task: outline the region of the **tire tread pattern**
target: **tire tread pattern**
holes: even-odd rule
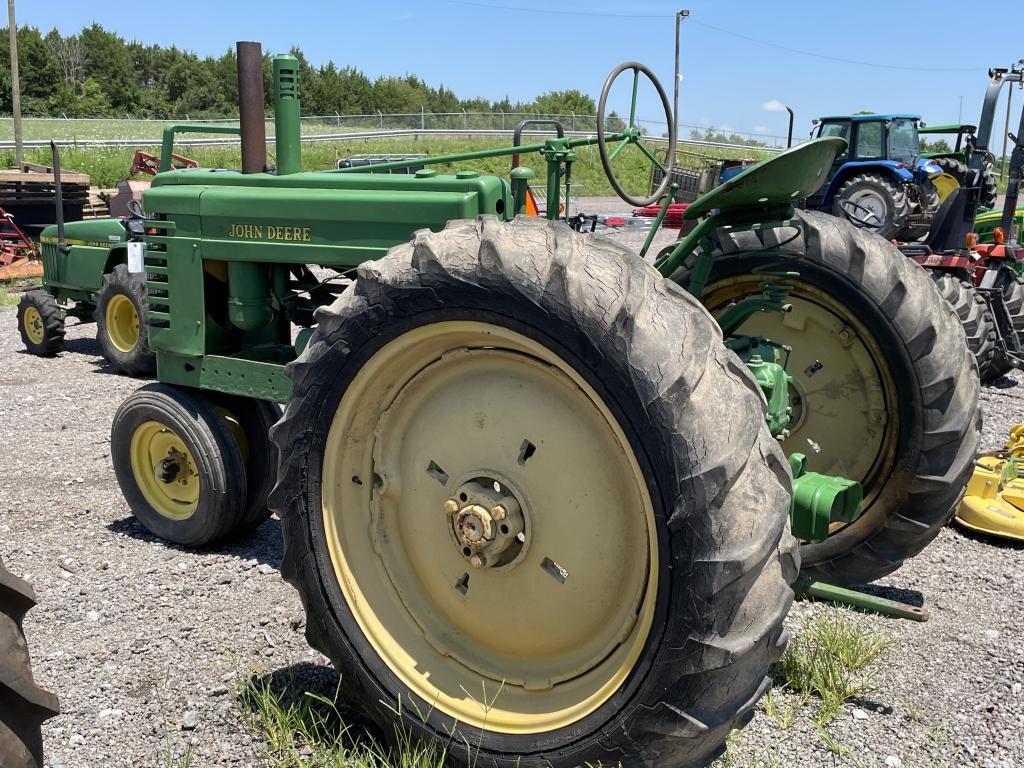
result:
[[[272,434],[282,458],[271,506],[282,516],[285,545],[282,575],[297,588],[307,613],[307,640],[332,660],[345,681],[344,693],[353,705],[392,731],[395,693],[364,658],[375,655],[352,621],[330,597],[334,577],[328,558],[315,547],[312,530],[320,510],[317,430],[331,417],[322,392],[350,356],[358,355],[355,339],[370,336],[436,293],[501,296],[534,306],[530,318],[547,318],[552,328],[577,329],[608,359],[628,360],[632,386],[643,401],[648,421],[642,428],[659,434],[667,451],[651,460],[671,467],[666,509],[672,576],[663,640],[650,650],[648,667],[582,725],[531,739],[528,747],[510,745],[504,735],[456,727],[475,750],[450,755],[454,764],[498,767],[565,767],[599,763],[658,767],[704,765],[723,751],[727,733],[750,720],[755,702],[768,686],[766,671],[785,649],[784,619],[792,599],[791,584],[798,572],[798,549],[787,524],[791,476],[780,449],[765,427],[761,393],[741,362],[723,346],[715,322],[695,300],[619,245],[600,238],[579,236],[564,225],[523,217],[508,223],[486,217],[450,223],[443,232],[417,231],[412,242],[393,249],[385,258],[359,266],[357,282],[329,307],[317,310],[318,327],[301,357],[287,368],[294,392]],[[403,724],[421,737],[447,743],[453,721],[435,711],[427,721],[405,715]],[[601,377],[622,375],[610,364]]]
[[[22,625],[25,614],[36,603],[34,592],[29,584],[11,574],[0,561],[0,763],[7,768],[40,768],[43,764],[41,723],[60,712],[57,697],[36,685],[32,674],[29,654]]]
[[[840,218],[813,211],[797,211],[796,216],[802,223],[802,233],[795,238],[793,225],[740,232],[719,231],[716,264],[731,257],[766,251],[822,264],[842,276],[850,289],[866,295],[881,309],[899,344],[908,350],[919,395],[918,413],[908,416],[921,422],[898,468],[901,489],[881,520],[872,519],[870,531],[843,551],[818,560],[814,551],[822,545],[802,546],[803,573],[814,579],[840,585],[865,584],[891,573],[926,547],[950,520],[965,490],[980,440],[981,414],[978,406],[980,385],[975,358],[966,345],[957,313],[941,296],[925,270],[901,254],[891,243]],[[672,278],[685,284],[696,257],[691,256]],[[800,271],[798,262],[788,267]]]

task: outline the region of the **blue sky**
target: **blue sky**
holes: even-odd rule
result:
[[[916,111],[930,122],[956,121],[962,97],[963,121],[976,122],[990,66],[1003,66],[1024,56],[1019,32],[1024,26],[1024,5],[1017,0],[990,2],[976,20],[978,45],[954,46],[957,33],[971,34],[964,2],[888,0],[758,2],[754,0],[686,2],[587,0],[558,4],[541,0],[423,0],[357,1],[174,0],[161,7],[95,0],[19,1],[18,22],[71,33],[94,20],[128,38],[190,49],[202,55],[220,53],[239,39],[260,40],[267,51],[282,51],[298,43],[315,65],[329,60],[356,66],[371,75],[415,73],[434,85],[442,82],[461,96],[526,99],[549,89],[577,88],[596,96],[608,70],[624,59],[646,62],[671,88],[674,11],[681,6],[691,9],[691,19],[684,23],[680,122],[784,135],[787,115],[762,109],[766,100],[779,99],[797,110],[797,135],[806,135],[814,116],[867,109],[878,112]],[[653,96],[644,96],[640,117],[658,115]]]

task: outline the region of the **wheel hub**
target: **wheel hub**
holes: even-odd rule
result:
[[[160,482],[167,484],[178,481],[183,484],[187,484],[187,456],[173,447],[168,449],[167,455],[155,464],[154,471]],[[181,476],[184,470],[185,476]]]
[[[505,566],[518,559],[526,543],[525,522],[522,508],[515,496],[497,480],[481,477],[462,484],[453,497],[447,499],[443,505],[452,533],[463,557],[475,568]]]

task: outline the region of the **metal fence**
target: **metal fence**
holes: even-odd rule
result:
[[[326,141],[376,137],[384,135],[501,135],[510,131],[522,120],[557,120],[570,134],[583,135],[596,133],[598,119],[592,115],[507,112],[468,112],[436,113],[424,110],[411,113],[347,115],[339,114],[301,117],[303,141]],[[168,124],[184,122],[215,125],[237,124],[237,117],[197,118],[187,115],[163,119],[136,119],[129,116],[86,118],[23,118],[24,145],[29,147],[46,146],[50,140],[70,145],[93,146],[150,146],[158,144],[163,127]],[[681,124],[678,129],[680,140],[689,143],[767,149],[784,147],[786,137]],[[237,138],[189,136],[179,140],[183,146],[227,144],[237,143]],[[13,148],[13,122],[10,117],[0,118],[0,150]],[[639,125],[650,139],[659,140],[668,132],[664,122],[640,120]],[[273,137],[273,120],[267,119],[267,135]],[[620,127],[612,117],[607,128],[614,129]]]

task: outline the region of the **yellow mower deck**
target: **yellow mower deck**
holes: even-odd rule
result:
[[[1020,541],[1024,541],[1024,424],[1019,424],[1010,429],[1010,440],[1002,451],[979,455],[964,497],[956,513],[956,521],[961,525],[972,530],[991,535]]]

